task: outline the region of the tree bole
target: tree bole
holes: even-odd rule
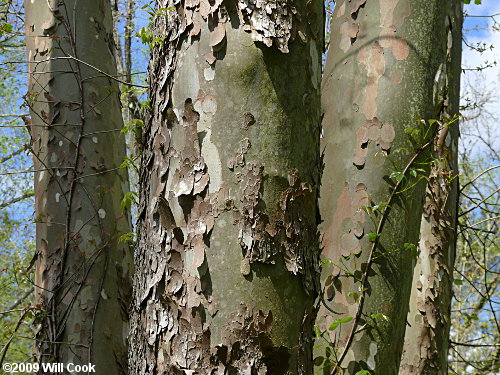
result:
[[[319,170],[319,95],[321,48],[321,2],[285,1],[259,3],[243,1],[211,4],[204,0],[178,3],[167,15],[160,12],[155,21],[155,36],[160,42],[154,47],[150,65],[151,111],[145,134],[140,181],[141,193],[139,208],[138,235],[131,335],[130,370],[132,374],[216,374],[237,373],[280,374],[310,374],[312,370],[312,327],[315,315],[313,302],[317,294],[319,248],[316,227],[316,193]],[[158,8],[165,9],[174,4],[160,1]]]

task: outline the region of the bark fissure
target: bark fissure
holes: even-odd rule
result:
[[[135,290],[131,331],[130,371],[134,374],[223,374],[242,373],[309,374],[312,370],[312,329],[315,313],[313,303],[318,287],[318,242],[316,230],[316,185],[318,180],[319,84],[322,12],[320,2],[221,1],[191,0],[178,2],[159,1],[158,9],[169,9],[167,18],[161,11],[155,21],[155,35],[163,39],[153,49],[149,72],[151,85],[151,113],[146,127],[140,179],[141,191],[139,206],[138,237],[135,260],[138,271],[134,279]],[[284,74],[294,78],[283,81]]]

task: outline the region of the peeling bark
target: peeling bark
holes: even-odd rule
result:
[[[130,373],[135,374],[310,374],[312,370],[312,329],[315,313],[313,304],[319,285],[316,190],[319,173],[319,90],[322,37],[322,3],[318,1],[233,1],[186,0],[179,2],[159,1],[158,8],[172,10],[158,16],[155,22],[155,35],[163,39],[153,50],[149,71],[151,86],[151,114],[146,128],[140,180],[141,190],[135,263],[139,271],[134,278],[133,316],[131,330]]]
[[[419,252],[416,265],[414,269],[409,311],[407,319],[409,324],[406,328],[404,349],[399,374],[403,375],[412,374],[448,374],[448,354],[453,276],[456,237],[458,193],[458,169],[457,155],[459,131],[457,122],[447,124],[451,118],[458,115],[459,107],[461,55],[462,1],[456,0],[449,3],[442,13],[445,18],[444,28],[447,34],[447,44],[441,53],[447,56],[442,74],[444,82],[436,87],[435,98],[442,102],[441,120],[443,124],[435,138],[433,146],[434,161],[430,172],[420,229]]]
[[[399,369],[412,276],[414,257],[407,244],[417,244],[425,187],[423,182],[403,192],[394,194],[395,183],[390,173],[406,171],[404,186],[411,186],[410,164],[414,157],[417,162],[428,161],[428,153],[418,148],[429,140],[423,136],[426,131],[419,120],[436,119],[441,111],[442,98],[437,97],[434,81],[446,59],[447,33],[444,29],[447,2],[398,0],[350,1],[342,0],[337,2],[332,22],[332,37],[324,75],[322,88],[324,169],[321,186],[320,210],[323,221],[320,228],[323,238],[323,257],[332,261],[322,270],[322,285],[326,307],[322,306],[318,313],[317,326],[337,350],[337,357],[324,345],[315,352],[317,371],[326,374],[343,372],[351,374],[363,369],[379,374],[396,374]],[[417,128],[421,139],[418,145],[412,145],[406,131]],[[352,316],[351,322],[343,323],[334,330],[327,330],[335,320]],[[325,344],[321,337],[316,344]]]
[[[123,214],[119,203],[129,188],[127,175],[119,167],[125,156],[125,142],[120,134],[122,123],[118,86],[114,80],[99,73],[91,65],[110,75],[116,75],[115,49],[113,39],[111,11],[108,0],[72,1],[26,1],[26,37],[29,65],[29,90],[26,97],[31,111],[31,131],[35,169],[36,235],[37,253],[35,291],[36,304],[40,310],[35,320],[37,335],[36,355],[39,362],[58,362],[80,364],[93,363],[99,373],[127,374],[127,355],[128,307],[131,296],[132,255],[129,246],[118,241],[120,235],[131,231],[130,218],[127,213]]]

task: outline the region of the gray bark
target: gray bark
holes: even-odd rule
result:
[[[45,1],[26,1],[26,37],[29,65],[29,89],[27,97],[31,112],[31,129],[35,168],[36,236],[37,259],[36,263],[35,296],[39,310],[35,322],[37,330],[36,356],[39,362],[59,362],[79,364],[93,363],[100,374],[127,374],[127,355],[128,308],[131,292],[132,254],[128,244],[118,242],[119,236],[130,231],[130,216],[121,212],[120,201],[129,188],[127,174],[119,168],[125,156],[125,142],[120,133],[122,126],[118,84],[111,76],[116,75],[115,50],[113,38],[111,12],[108,0]]]
[[[458,121],[449,121],[459,114],[462,31],[462,0],[449,1],[441,11],[446,18],[444,30],[447,34],[447,44],[443,46],[440,54],[445,57],[443,72],[445,81],[441,88],[442,92],[443,104],[439,118],[441,123],[433,144],[433,161],[427,187],[420,230],[419,251],[417,262],[413,272],[413,278],[403,353],[399,375],[448,374],[448,354],[451,306],[456,237],[458,193],[458,140],[459,134]]]
[[[354,1],[340,0],[336,5],[331,27],[332,35],[322,87],[324,169],[321,187],[320,210],[323,221],[321,225],[323,256],[328,264],[322,270],[322,287],[325,303],[319,310],[317,324],[321,334],[317,341],[316,364],[320,373],[354,373],[365,368],[375,374],[397,374],[401,356],[415,254],[412,250],[418,241],[420,219],[422,214],[426,172],[416,171],[429,161],[429,139],[436,129],[425,124],[426,120],[438,118],[442,105],[441,87],[444,77],[442,71],[446,58],[448,2],[421,0],[362,0]],[[346,321],[332,330],[328,329],[338,318]],[[333,344],[333,350],[324,340]]]
[[[158,8],[175,7],[166,17],[161,11],[155,22],[155,36],[162,40],[154,48],[150,65],[151,103],[152,112],[145,133],[140,180],[141,194],[139,206],[138,237],[131,332],[130,370],[131,374],[312,374],[312,326],[315,316],[313,303],[317,294],[319,246],[316,231],[316,192],[319,168],[319,89],[322,40],[322,3],[318,1],[239,1],[229,2],[201,0],[176,2],[159,1]]]

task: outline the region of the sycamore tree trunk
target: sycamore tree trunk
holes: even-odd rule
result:
[[[444,80],[440,88],[443,102],[439,119],[439,129],[433,141],[433,155],[421,222],[417,263],[414,269],[403,354],[399,374],[403,375],[448,374],[448,355],[449,333],[451,324],[450,318],[456,238],[458,193],[458,141],[459,133],[458,122],[460,85],[462,33],[462,0],[448,1],[442,12],[447,16],[444,27],[447,34],[447,43],[441,46],[441,54],[446,54],[446,59],[443,63],[442,73]]]
[[[336,3],[331,29],[332,35],[322,87],[324,169],[321,186],[320,211],[323,222],[321,226],[324,263],[322,278],[323,303],[318,314],[316,365],[322,374],[340,373],[353,374],[361,370],[368,370],[375,374],[392,375],[398,372],[401,355],[420,225],[432,137],[436,134],[437,124],[428,120],[439,119],[443,105],[443,86],[446,82],[450,28],[459,29],[461,9],[458,2],[419,0],[341,0]],[[457,74],[451,78],[456,82],[460,79]]]
[[[117,82],[111,76],[116,74],[111,12],[108,0],[66,0],[25,1],[26,19],[26,39],[29,63],[29,88],[27,99],[31,112],[31,131],[35,165],[36,237],[37,250],[36,271],[36,302],[40,311],[37,315],[36,355],[41,363],[58,362],[81,364],[92,363],[99,374],[127,374],[127,350],[128,310],[131,293],[132,254],[128,245],[118,240],[121,235],[131,231],[129,214],[122,214],[120,203],[129,188],[126,173],[119,168],[125,157],[125,142],[121,134],[122,122]]]
[[[317,0],[227,1],[190,0],[186,1],[159,1],[155,24],[153,56],[150,65],[151,115],[145,130],[141,172],[137,246],[129,361],[131,374],[308,374],[312,373],[312,336],[315,313],[313,304],[319,283],[316,195],[319,170],[319,89],[321,70],[322,28],[322,2]]]

